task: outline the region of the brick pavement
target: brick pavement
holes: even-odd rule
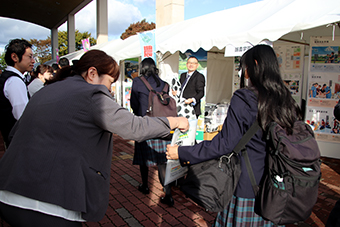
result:
[[[177,187],[173,187],[173,196],[175,203],[175,207],[168,207],[160,203],[160,197],[163,196],[162,187],[158,180],[158,172],[156,168],[150,168],[149,178],[150,194],[145,196],[136,189],[141,180],[139,172],[139,167],[132,165],[133,149],[133,142],[124,140],[117,136],[114,136],[114,145],[111,172],[109,205],[105,217],[98,223],[90,222],[82,224],[87,227],[129,226],[133,227],[146,226],[159,226],[163,227],[170,226],[211,226],[214,220],[216,214],[208,212],[197,206],[190,200],[186,198]],[[320,227],[324,226],[332,208],[340,197],[340,159],[334,159],[322,157],[322,177],[319,189],[319,194],[317,202],[310,217],[304,222],[294,225],[288,225],[287,227],[299,226],[304,227]],[[1,226],[5,227],[10,226],[0,219]],[[0,146],[0,158],[5,150]]]

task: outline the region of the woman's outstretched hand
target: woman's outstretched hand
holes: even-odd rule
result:
[[[171,130],[172,129],[176,129],[177,127],[180,131],[184,132],[188,130],[189,128],[189,123],[187,118],[183,117],[167,117],[167,118],[169,122]]]

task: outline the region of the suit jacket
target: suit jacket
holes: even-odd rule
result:
[[[197,71],[195,71],[191,76],[189,79],[185,88],[182,92],[182,96],[187,99],[190,98],[195,98],[196,100],[196,104],[194,108],[196,115],[200,115],[201,113],[201,100],[204,96],[205,78],[202,74]],[[183,84],[185,80],[187,73],[182,73],[180,76],[180,83]]]
[[[100,221],[105,214],[108,205],[109,195],[110,171],[113,147],[112,140],[112,132],[126,139],[141,141],[159,136],[167,136],[170,130],[166,118],[143,118],[135,116],[115,102],[107,88],[102,85],[93,85],[88,83],[80,76],[74,76],[47,86],[38,91],[30,100],[23,114],[12,130],[13,138],[8,149],[0,161],[0,190],[6,190],[33,199],[57,205],[69,210],[82,212],[82,218],[88,221]]]
[[[247,89],[238,89],[234,94],[231,100],[228,110],[227,118],[225,120],[221,131],[214,137],[212,141],[204,141],[194,146],[181,146],[178,148],[179,158],[182,165],[187,165],[194,164],[222,156],[231,152],[242,137],[255,121],[258,112],[257,103],[257,98],[254,92]],[[266,152],[266,142],[262,130],[259,130],[251,139],[246,146],[248,155],[251,163],[257,184],[259,184],[264,172]],[[243,198],[253,198],[255,197],[245,163],[243,156],[240,153],[242,172],[236,189],[234,193],[235,196]]]

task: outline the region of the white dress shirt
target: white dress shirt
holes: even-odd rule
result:
[[[10,102],[12,106],[12,113],[15,119],[18,120],[21,116],[28,102],[27,89],[26,85],[23,81],[23,80],[15,76],[12,76],[6,80],[3,91],[5,96]],[[21,77],[24,78],[23,74],[18,70],[15,68],[11,66],[7,66],[6,70],[9,71],[13,72],[17,74]]]
[[[25,209],[33,210],[39,212],[46,214],[63,218],[72,221],[85,222],[85,220],[81,218],[81,212],[74,211],[65,209],[62,207],[57,205],[44,202],[36,200],[16,194],[8,191],[2,190],[0,190],[0,201],[5,204]]]

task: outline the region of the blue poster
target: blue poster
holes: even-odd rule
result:
[[[138,33],[139,38],[140,42],[141,50],[142,60],[145,58],[151,58],[156,62],[155,42],[155,34],[153,30],[151,31],[144,32],[142,33]]]

